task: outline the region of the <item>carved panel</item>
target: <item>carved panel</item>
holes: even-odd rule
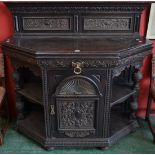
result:
[[[63,17],[65,18],[48,17],[50,18],[44,17],[24,17],[23,20],[23,29],[26,30],[70,30],[70,26],[71,18],[67,18]]]
[[[93,18],[85,18],[84,21],[84,30],[130,30],[131,24],[130,25],[131,21],[131,18],[115,18],[117,17],[113,18],[95,18],[91,17]]]
[[[62,130],[70,129],[71,130],[77,130],[84,129],[94,130],[95,116],[95,101],[87,100],[76,100],[75,98],[72,100],[66,100],[58,99],[57,102],[59,113],[59,129]]]

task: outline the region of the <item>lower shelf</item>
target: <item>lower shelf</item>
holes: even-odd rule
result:
[[[111,136],[107,138],[60,138],[46,139],[45,134],[45,126],[43,118],[44,118],[43,113],[35,112],[31,113],[26,119],[23,120],[18,122],[18,124],[17,129],[24,134],[42,145],[44,148],[59,147],[108,147],[112,145],[118,141],[121,138],[128,134],[132,131],[138,126],[137,121],[129,121],[128,119],[117,113],[113,113],[111,119]]]
[[[113,85],[112,90],[112,96],[111,107],[116,104],[118,103],[122,103],[123,102],[136,92],[135,90],[132,90],[130,86],[122,85]]]
[[[34,112],[28,115],[30,116],[27,117],[23,120],[18,121],[17,126],[18,130],[26,135],[30,137],[34,140],[42,144],[43,145],[45,141],[45,126],[43,113],[39,111],[40,112]]]

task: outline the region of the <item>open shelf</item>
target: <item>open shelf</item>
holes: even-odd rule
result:
[[[41,84],[35,83],[25,83],[27,84],[23,85],[23,88],[18,91],[19,94],[25,97],[32,102],[38,104],[42,104],[40,105],[44,104],[42,102],[42,89],[40,85]]]
[[[115,85],[117,84],[113,85],[112,90],[112,94],[111,107],[116,104],[124,102],[126,99],[135,93],[136,93],[136,91],[131,89],[131,87],[126,85]]]
[[[38,142],[40,142],[42,144],[44,143],[45,137],[45,127],[44,116],[44,112],[40,111],[35,111],[31,112],[28,116],[26,116],[24,120],[22,120],[18,121],[17,130],[21,131],[23,133],[31,138],[32,138]]]
[[[23,120],[18,121],[18,125],[17,128],[18,130],[39,143],[44,146],[46,137],[45,134],[45,125],[43,113],[42,111],[33,111]],[[112,111],[111,112],[110,130],[110,134],[108,138],[110,138],[110,142],[113,143],[114,143],[119,139],[126,135],[130,132],[135,130],[136,127],[138,127],[138,125],[136,120],[129,120],[129,118],[123,114],[117,109]],[[58,139],[54,139],[50,141],[52,144],[58,141],[59,141]],[[61,137],[60,139],[60,141],[68,140],[65,138],[65,139]],[[93,143],[93,138],[92,141]],[[117,121],[117,125],[116,123]],[[114,138],[115,137],[117,138]],[[104,139],[103,140],[104,142]]]
[[[23,86],[23,89],[21,89],[17,92],[20,94],[25,97],[32,102],[35,103],[42,105],[43,104],[42,101],[42,90],[41,86],[37,83],[28,83]],[[112,97],[111,106],[112,106],[118,103],[122,103],[124,101],[129,97],[135,93],[136,91],[131,89],[131,87],[126,85],[113,85],[112,90]]]
[[[111,115],[110,120],[110,134],[111,136],[117,133],[118,131],[120,134],[121,135],[125,133],[121,132],[122,129],[122,131],[124,130],[128,130],[128,131],[133,128],[133,129],[137,127],[138,125],[137,120],[135,119],[130,119],[130,115],[131,113],[127,110],[126,112],[125,110],[123,106],[124,105],[116,105],[112,107],[111,110],[110,117]]]

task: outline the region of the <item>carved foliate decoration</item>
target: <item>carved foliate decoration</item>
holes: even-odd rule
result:
[[[138,61],[144,60],[142,59],[151,52],[150,51],[149,49],[146,53],[146,50],[144,54],[144,52],[137,54],[127,57],[120,59],[106,58],[98,59],[100,58],[90,59],[64,59],[66,58],[62,59],[61,58],[57,59],[43,59],[38,61],[38,64],[43,67],[54,68],[71,68],[72,66],[72,61],[78,62],[83,64],[83,68],[89,68],[87,67],[94,68],[104,68],[121,67],[122,65],[124,66],[128,66],[129,64],[133,64],[133,65],[137,64],[137,60]],[[128,53],[131,55],[131,51],[129,51],[126,55],[128,55]]]
[[[70,137],[83,137],[87,136],[91,134],[95,134],[95,131],[67,131],[63,132],[66,133],[64,134]]]
[[[37,66],[27,63],[21,62],[23,61],[16,60],[12,60],[12,62],[14,70],[18,70],[20,68],[27,68],[32,71],[34,75],[39,76],[41,76],[41,69]]]
[[[130,30],[130,25],[131,19],[129,18],[85,18],[84,21],[84,30]]]
[[[60,18],[52,17],[51,18],[49,17],[50,18],[44,17],[24,17],[23,20],[23,29],[26,30],[70,30],[70,18],[62,18],[58,17]]]
[[[88,81],[81,78],[76,78],[72,79],[62,84],[60,89],[58,88],[56,92],[57,95],[95,95],[97,94],[95,89],[93,85],[89,82]]]
[[[83,130],[87,129],[90,130],[94,130],[95,118],[95,101],[83,100],[75,100],[75,97],[74,100],[59,100],[58,98],[57,102],[59,113],[59,129],[62,130],[71,129],[76,131],[77,130],[83,129]]]
[[[77,3],[72,4],[68,5],[67,3],[62,5],[63,6],[58,5],[60,6],[51,5],[53,4],[49,3],[45,6],[42,6],[42,4],[34,5],[33,3],[28,6],[30,7],[18,6],[14,7],[10,6],[9,9],[10,7],[11,12],[16,13],[28,13],[26,12],[33,13],[41,13],[39,12],[46,13],[48,12],[52,13],[56,13],[65,12],[69,13],[80,12],[87,12],[91,11],[92,12],[96,11],[101,12],[109,12],[107,13],[114,12],[132,12],[130,13],[136,12],[140,12],[145,8],[145,4],[139,3],[135,4],[137,3],[131,4],[133,3],[122,3],[116,6],[116,3],[99,3],[98,5],[92,6],[93,5],[89,6],[84,4],[82,4],[79,6],[77,6]]]

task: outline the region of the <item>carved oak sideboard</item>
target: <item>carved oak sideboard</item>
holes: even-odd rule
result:
[[[151,53],[152,45],[149,41],[144,38],[140,38],[138,34],[139,26],[140,14],[146,4],[142,3],[65,3],[20,3],[14,4],[8,3],[9,8],[13,12],[15,24],[15,36],[2,45],[6,57],[10,57],[14,70],[13,78],[16,84],[16,102],[18,114],[17,121],[17,130],[21,132],[39,143],[45,148],[66,147],[96,147],[103,148],[108,147],[115,143],[122,137],[134,130],[138,125],[136,120],[135,111],[137,110],[138,82],[142,77],[139,70],[143,62],[144,57]]]

